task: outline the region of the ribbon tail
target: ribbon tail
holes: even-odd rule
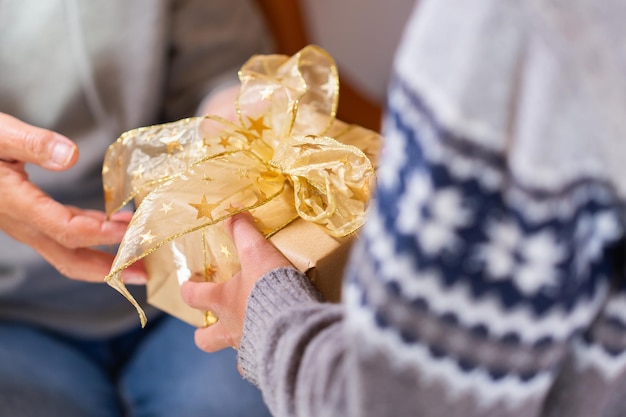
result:
[[[121,279],[121,272],[117,273],[118,274],[109,275],[105,278],[105,282],[120,293],[135,307],[140,318],[142,328],[146,326],[147,320],[145,313],[138,303],[128,290],[125,285]]]
[[[133,217],[119,248],[110,273],[104,280],[121,293],[136,307],[143,322],[145,315],[121,280],[121,272],[134,263],[161,249],[165,245],[193,232],[205,228],[209,232],[212,226],[237,213],[266,205],[283,194],[287,179],[249,151],[234,151],[199,162],[181,176],[172,179],[160,185],[142,200]],[[214,267],[219,271],[220,265],[231,264],[234,247],[219,240],[207,238],[207,249],[200,243],[187,245],[184,266],[169,269],[178,272],[183,268],[189,277],[194,274],[204,275],[206,266]],[[174,253],[164,253],[166,258],[175,259]],[[281,222],[285,215],[280,213],[276,221]],[[224,271],[233,271],[229,265]],[[229,272],[227,279],[233,275]]]

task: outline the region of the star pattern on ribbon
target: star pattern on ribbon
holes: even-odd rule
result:
[[[205,218],[209,219],[209,221],[213,221],[212,213],[215,208],[219,204],[209,204],[205,195],[203,195],[200,203],[189,203],[190,206],[197,210],[197,215],[196,219]]]
[[[113,213],[135,198],[137,208],[106,281],[134,304],[145,324],[144,312],[126,289],[120,277],[121,272],[133,263],[151,254],[156,256],[182,237],[202,229],[202,240],[195,249],[187,248],[176,256],[192,265],[204,265],[192,273],[214,277],[226,270],[219,259],[211,260],[208,254],[220,254],[235,260],[220,228],[223,219],[243,211],[250,211],[262,232],[268,236],[284,227],[298,217],[317,224],[330,235],[339,237],[351,234],[363,224],[375,170],[369,158],[356,146],[341,142],[369,144],[377,134],[362,128],[350,128],[335,119],[339,91],[336,65],[330,56],[319,47],[310,46],[291,57],[284,56],[280,65],[266,65],[267,56],[254,56],[241,68],[240,75],[241,86],[237,106],[238,121],[234,122],[216,116],[194,117],[167,124],[140,128],[125,133],[108,149],[103,169],[107,213]],[[181,215],[192,209],[192,216]],[[209,265],[213,274],[206,273]],[[153,147],[155,142],[165,146]]]
[[[141,235],[140,234],[141,239],[141,243],[151,243],[154,239],[156,236],[152,234],[152,232],[153,231],[149,230],[147,232]]]
[[[258,137],[262,137],[264,131],[270,129],[270,127],[265,125],[264,122],[264,116],[261,116],[261,117],[254,119],[250,117],[247,117],[249,123],[248,129],[252,131],[257,132],[256,133]]]

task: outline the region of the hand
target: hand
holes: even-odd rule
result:
[[[287,259],[257,230],[251,215],[247,213],[241,213],[226,220],[225,225],[236,247],[241,266],[241,271],[228,281],[221,283],[210,283],[186,281],[181,288],[182,296],[185,302],[196,309],[212,311],[219,317],[216,324],[205,328],[197,329],[195,335],[195,343],[199,348],[208,352],[213,352],[228,347],[239,348],[242,334],[247,300],[252,289],[257,281],[266,273],[276,268],[291,265]]]
[[[25,163],[32,163],[53,171],[63,171],[74,165],[78,157],[78,148],[71,140],[57,133],[32,126],[4,113],[0,113],[0,197],[0,230],[15,239],[31,247],[67,278],[101,283],[109,271],[113,260],[113,255],[89,247],[100,245],[111,245],[121,242],[132,213],[118,213],[108,220],[103,212],[63,205],[52,199],[30,181],[25,170]],[[124,279],[131,283],[146,282],[142,264],[137,264],[125,271]]]
[[[238,119],[236,103],[240,88],[240,85],[233,85],[222,89],[213,94],[203,105],[199,113],[202,115],[215,115],[220,116],[234,123],[238,123]]]

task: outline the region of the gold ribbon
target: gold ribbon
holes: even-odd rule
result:
[[[222,220],[240,212],[250,210],[263,234],[268,237],[298,217],[317,224],[330,234],[339,237],[352,233],[362,225],[375,171],[368,157],[358,148],[338,141],[328,135],[329,129],[336,130],[339,122],[335,121],[339,86],[336,66],[332,58],[318,46],[308,46],[292,57],[280,55],[254,56],[240,70],[241,89],[237,101],[238,124],[216,116],[188,118],[176,122],[136,129],[123,134],[108,150],[103,167],[103,176],[106,210],[109,215],[134,199],[139,204],[121,244],[106,282],[125,296],[137,308],[143,326],[146,321],[144,312],[125,287],[121,279],[121,271],[167,244],[170,248],[179,282],[197,275],[208,281],[224,281],[240,269],[235,248],[223,229]],[[202,240],[196,241],[187,238],[199,233]]]

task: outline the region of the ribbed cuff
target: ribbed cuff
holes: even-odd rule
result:
[[[281,315],[291,306],[313,301],[318,302],[322,300],[322,296],[315,288],[306,275],[292,267],[281,267],[267,273],[254,286],[247,303],[243,333],[238,354],[239,363],[243,372],[244,377],[258,386],[257,365],[261,358],[262,347],[266,344],[269,331],[277,316]]]

